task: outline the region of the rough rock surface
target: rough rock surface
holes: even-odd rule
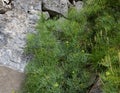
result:
[[[43,0],[43,10],[45,10],[46,12],[46,10],[50,12],[54,12],[60,14],[64,16],[66,16],[68,12],[68,2],[70,1],[66,0]]]
[[[29,32],[34,32],[35,30],[35,24],[39,17],[38,18],[38,14],[41,10],[41,5],[39,0],[39,2],[36,0],[29,0],[29,2],[26,0],[16,0],[12,3],[14,4],[14,8],[13,9],[8,11],[4,14],[0,14],[0,65],[6,66],[20,71],[24,71],[24,67],[25,67],[27,61],[27,57],[24,54],[24,50],[26,42],[26,34]]]

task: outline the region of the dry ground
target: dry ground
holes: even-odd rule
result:
[[[21,88],[21,84],[23,83],[25,76],[25,74],[11,69],[9,68],[0,66],[0,93],[14,93],[14,91],[16,91],[20,89]]]

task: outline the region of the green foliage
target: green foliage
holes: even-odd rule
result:
[[[109,68],[104,72],[106,73],[101,73],[101,77],[103,81],[103,88],[105,92],[106,93],[112,93],[110,92],[114,93],[118,93],[119,92],[120,84],[120,79],[119,81],[120,75],[120,69],[119,71],[120,65],[120,53],[119,51],[117,55],[115,52],[114,56],[112,53],[112,55],[108,55],[104,57],[106,58],[102,59],[102,63],[101,61],[102,65],[103,65]]]
[[[103,89],[105,93],[118,93],[120,86],[120,69],[119,71],[120,65],[120,15],[120,9],[119,11],[120,1],[118,0],[86,0],[85,3],[84,8],[79,12],[74,9],[71,9],[68,15],[69,20],[63,19],[65,20],[45,20],[43,16],[39,21],[37,27],[37,33],[28,35],[28,40],[27,44],[26,53],[27,53],[33,56],[31,62],[27,65],[26,70],[27,75],[25,84],[25,88],[24,93],[85,93],[91,84],[89,82],[92,74],[96,73],[100,74],[102,81],[103,85]]]
[[[62,72],[57,66],[58,57],[60,52],[59,47],[59,45],[53,34],[54,33],[49,32],[48,28],[52,26],[52,21],[45,22],[46,21],[43,20],[39,21],[37,28],[38,31],[37,34],[28,35],[28,44],[27,42],[28,47],[26,48],[26,52],[29,54],[33,55],[33,59],[31,61],[28,65],[27,68],[27,80],[25,84],[25,93],[60,93],[60,89],[59,82],[61,79]],[[50,22],[50,24],[48,23]]]
[[[61,22],[62,21],[56,20],[51,20],[45,21],[44,18],[39,21],[37,28],[38,31],[37,34],[28,35],[28,39],[26,51],[29,54],[33,55],[33,58],[27,67],[27,75],[24,92],[27,93],[71,93],[82,92],[86,91],[86,90],[88,86],[89,75],[90,73],[85,71],[85,68],[83,71],[83,67],[82,64],[85,64],[89,58],[89,55],[86,53],[84,53],[84,50],[81,50],[79,44],[78,46],[79,40],[79,27],[80,27],[78,23],[74,21],[70,21],[66,20]]]

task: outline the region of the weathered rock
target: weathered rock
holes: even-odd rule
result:
[[[102,88],[101,90],[102,85],[101,81],[102,83],[100,76],[95,74],[94,73],[92,77],[91,75],[91,79],[89,83],[90,86],[88,92],[86,93],[103,93]]]
[[[7,36],[3,33],[0,32],[0,48],[6,45],[7,43]]]
[[[89,92],[90,93],[103,93],[102,89],[101,88],[101,80],[99,78],[95,84],[94,84]]]
[[[12,3],[14,4],[14,9],[10,10],[11,11],[6,11],[6,13],[0,15],[0,65],[6,66],[20,71],[24,71],[24,68],[28,59],[27,58],[29,57],[24,56],[24,50],[26,43],[26,37],[27,33],[31,32],[35,32],[35,27],[36,23],[39,18],[38,14],[40,13],[41,9],[41,1],[37,0],[16,0]]]
[[[11,0],[10,2],[3,1],[5,0],[0,0],[0,14],[3,14],[7,11],[13,8]]]
[[[59,14],[64,15],[62,16],[66,16],[68,12],[68,0],[43,0],[43,4],[42,2],[43,6],[43,10],[46,11],[50,12],[50,14],[54,16],[54,15]]]
[[[81,10],[83,6],[83,2],[81,1],[77,1],[75,4],[75,6],[78,12],[79,11]]]

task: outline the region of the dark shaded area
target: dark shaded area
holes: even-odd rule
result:
[[[68,1],[72,4],[74,4],[74,2],[80,1],[84,1],[82,0],[70,0]]]
[[[1,9],[0,12],[0,14],[5,14],[6,11],[3,9]]]

